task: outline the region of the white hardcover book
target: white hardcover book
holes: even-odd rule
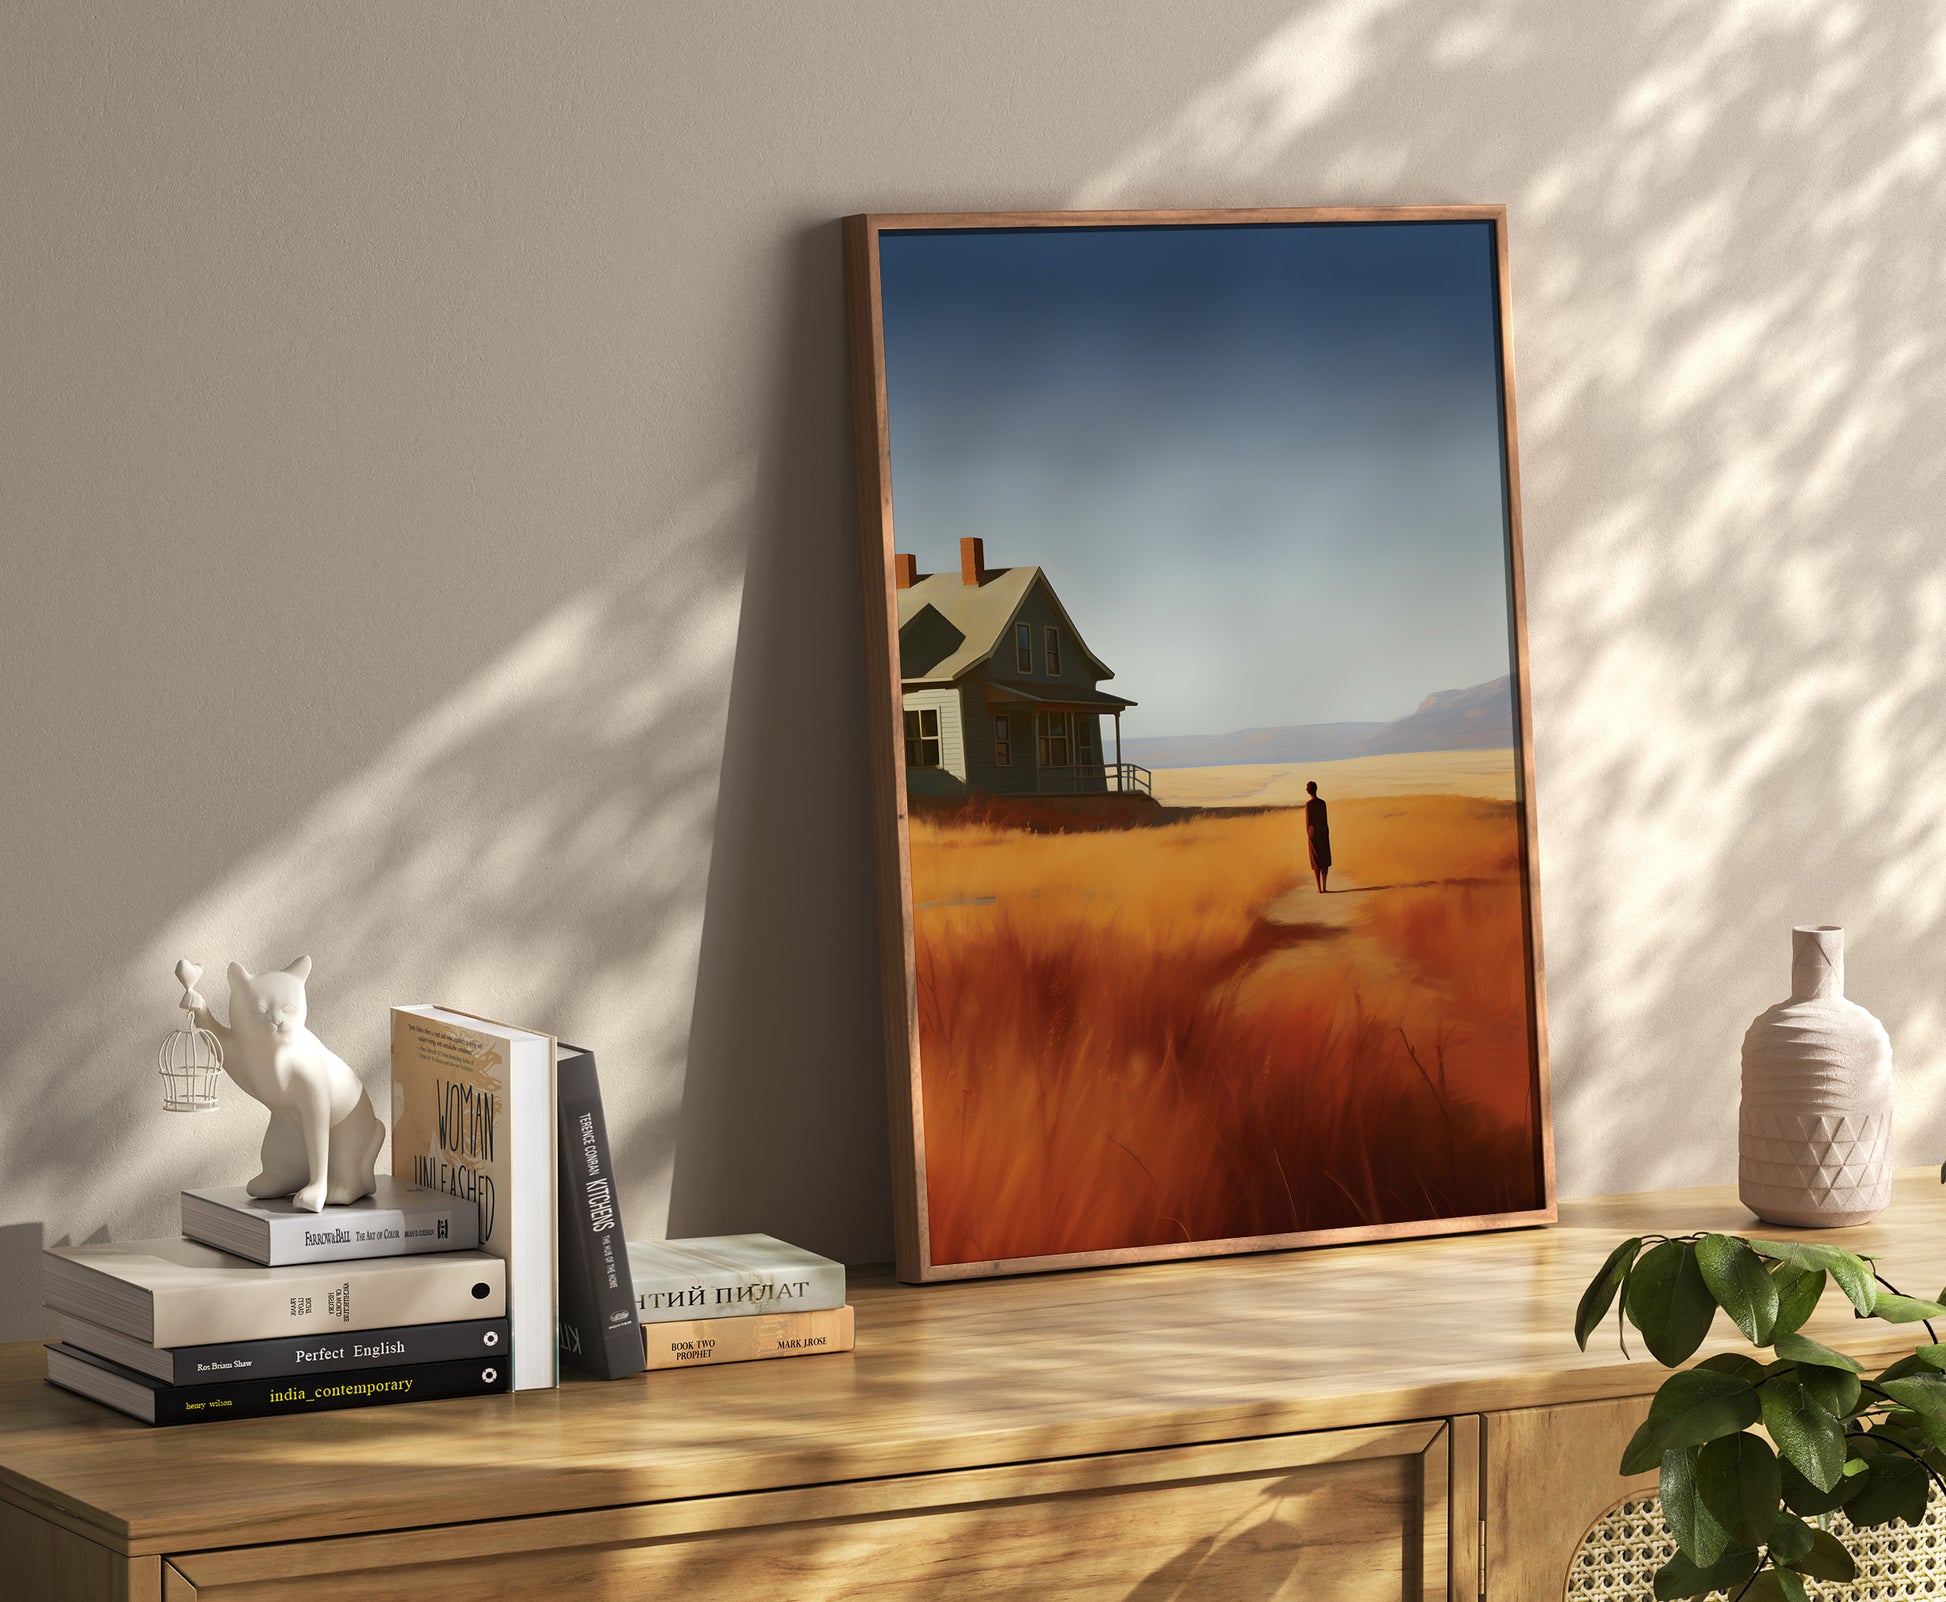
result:
[[[761,1233],[657,1242],[629,1242],[627,1248],[640,1323],[686,1319],[715,1318],[837,1309],[845,1304],[844,1265]]]
[[[170,1239],[47,1249],[43,1255],[44,1301],[49,1308],[161,1348],[498,1317],[506,1311],[506,1268],[500,1260],[479,1251],[270,1268],[195,1242]]]
[[[183,1236],[268,1266],[464,1250],[478,1246],[478,1208],[469,1202],[381,1174],[374,1194],[354,1203],[328,1206],[319,1214],[296,1207],[291,1198],[256,1198],[242,1186],[182,1191],[180,1213]]]
[[[476,1205],[481,1249],[505,1261],[514,1390],[549,1388],[558,1383],[556,1043],[553,1037],[428,1004],[392,1008],[392,1174],[397,1178]]]

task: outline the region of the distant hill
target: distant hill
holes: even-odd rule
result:
[[[1431,693],[1413,713],[1387,723],[1354,722],[1247,729],[1221,735],[1137,737],[1122,741],[1123,758],[1151,768],[1222,766],[1237,764],[1335,760],[1370,755],[1509,747],[1514,744],[1510,677],[1506,676],[1468,688]]]
[[[1364,754],[1365,742],[1394,727],[1390,723],[1350,722],[1329,724],[1246,729],[1223,735],[1128,738],[1121,743],[1125,759],[1153,768],[1223,766],[1236,764],[1327,760]]]

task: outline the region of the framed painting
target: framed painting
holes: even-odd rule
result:
[[[858,216],[845,223],[899,1273],[936,1280],[1544,1223],[1554,1215],[1504,207]]]

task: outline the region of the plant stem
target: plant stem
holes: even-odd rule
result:
[[[1876,1281],[1894,1295],[1904,1295],[1900,1290],[1887,1279],[1874,1269],[1873,1276]],[[1938,1345],[1938,1337],[1929,1320],[1921,1320],[1922,1324],[1926,1329],[1930,1340],[1933,1344]]]
[[[1937,1487],[1946,1493],[1946,1481],[1932,1465],[1926,1462],[1924,1456],[1889,1435],[1880,1434],[1872,1437],[1905,1453],[1919,1463]]]

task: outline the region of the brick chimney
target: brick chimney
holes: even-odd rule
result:
[[[964,536],[960,541],[963,585],[976,587],[984,583],[986,576],[982,538]]]
[[[905,553],[894,553],[894,567],[895,587],[902,590],[913,587],[918,579],[915,556]]]

